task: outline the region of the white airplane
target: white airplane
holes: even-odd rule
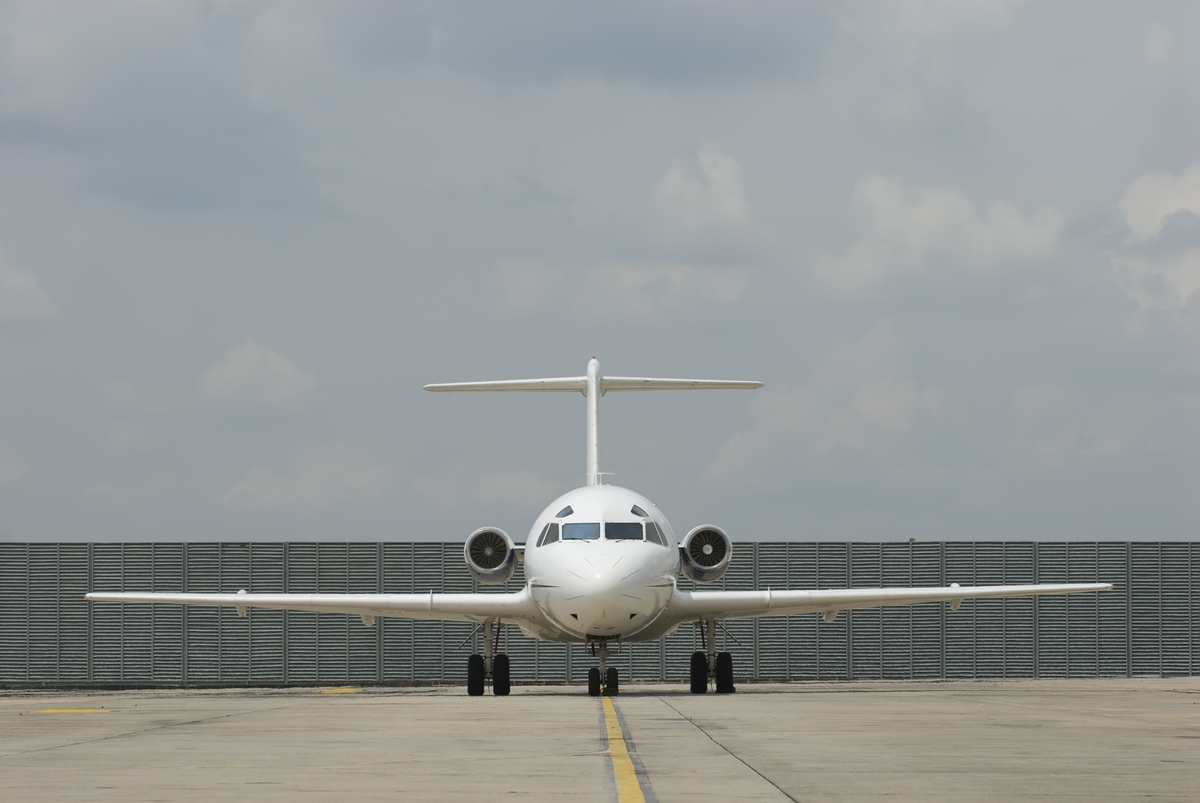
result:
[[[432,392],[495,391],[583,393],[587,402],[587,484],[555,499],[536,517],[524,545],[517,545],[504,531],[490,526],[476,530],[464,542],[464,558],[468,571],[481,585],[503,584],[513,576],[517,560],[524,562],[526,583],[517,593],[315,594],[289,593],[88,593],[86,599],[96,602],[150,603],[232,607],[243,617],[249,607],[358,615],[367,627],[378,617],[473,622],[483,631],[484,653],[468,657],[468,695],[483,695],[489,678],[494,695],[508,695],[511,686],[509,656],[497,651],[501,626],[516,625],[525,635],[542,640],[584,644],[599,661],[589,670],[588,695],[619,693],[617,668],[606,666],[611,644],[664,638],[687,622],[700,628],[704,649],[691,655],[690,686],[692,693],[734,692],[732,655],[716,651],[716,630],[719,620],[818,613],[831,623],[839,611],[945,601],[956,611],[965,599],[1108,591],[1113,585],[1104,583],[813,590],[689,591],[677,587],[679,574],[701,584],[720,580],[733,558],[733,542],[720,526],[695,526],[679,543],[666,517],[649,499],[627,488],[602,485],[599,467],[599,400],[607,391],[756,389],[762,382],[615,377],[602,377],[597,359],[590,360],[586,376],[425,385]]]

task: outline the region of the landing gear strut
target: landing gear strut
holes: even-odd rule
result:
[[[588,679],[588,690],[589,696],[600,696],[602,693],[607,696],[616,696],[619,692],[619,683],[618,670],[614,667],[608,667],[607,662],[610,652],[607,645],[607,639],[590,642],[593,654],[599,658],[599,667],[589,668]]]
[[[735,693],[732,656],[729,652],[717,652],[715,635],[716,621],[710,618],[697,623],[701,631],[703,651],[697,651],[692,654],[690,665],[690,691],[694,694],[702,694],[707,692],[710,678],[715,681],[715,691],[719,694]]]
[[[493,693],[497,696],[508,696],[511,688],[510,663],[508,654],[497,652],[499,644],[500,622],[493,619],[485,622],[483,626],[483,637],[484,655],[474,654],[468,657],[467,688],[468,696],[482,696],[485,691],[486,680],[490,675]]]

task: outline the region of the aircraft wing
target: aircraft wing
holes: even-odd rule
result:
[[[351,614],[363,617],[365,622],[374,617],[394,617],[429,620],[479,622],[494,618],[512,622],[541,618],[527,589],[513,594],[492,593],[340,594],[318,593],[185,593],[93,592],[85,595],[87,600],[94,602],[177,604],[216,607],[234,607],[240,616],[250,607],[283,610]]]
[[[968,586],[818,590],[748,591],[676,591],[663,614],[666,618],[686,621],[707,618],[719,619],[748,618],[821,612],[829,616],[841,610],[884,607],[942,601],[949,601],[956,610],[962,600],[1109,591],[1113,584],[1102,583],[989,586]]]

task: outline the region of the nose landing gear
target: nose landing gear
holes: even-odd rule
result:
[[[712,619],[706,619],[696,624],[701,628],[702,641],[705,651],[697,651],[692,654],[690,665],[690,691],[694,694],[702,694],[707,692],[710,678],[715,681],[715,691],[719,694],[735,693],[732,655],[728,652],[717,652],[715,634],[716,622]]]
[[[603,694],[607,696],[615,696],[619,694],[619,683],[618,670],[614,667],[608,667],[607,662],[610,652],[607,645],[607,639],[601,640],[589,641],[593,654],[599,658],[599,667],[589,668],[588,679],[588,690],[589,696],[597,697]]]
[[[497,696],[508,696],[511,688],[510,661],[508,654],[498,653],[500,625],[499,620],[489,620],[483,624],[484,638],[483,637],[484,655],[473,654],[468,657],[467,680],[468,696],[481,696],[485,693],[486,679],[491,676],[493,694]]]

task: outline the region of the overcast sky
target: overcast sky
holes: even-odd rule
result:
[[[500,525],[521,542],[540,509],[584,478],[584,399],[567,394],[433,395],[423,383],[582,374],[593,355],[607,374],[763,380],[758,392],[609,394],[600,408],[605,471],[659,503],[680,536],[698,523],[720,524],[738,540],[1195,539],[1200,518],[1200,47],[1200,4],[949,2],[872,3],[0,3],[0,540],[460,540],[480,525]]]

